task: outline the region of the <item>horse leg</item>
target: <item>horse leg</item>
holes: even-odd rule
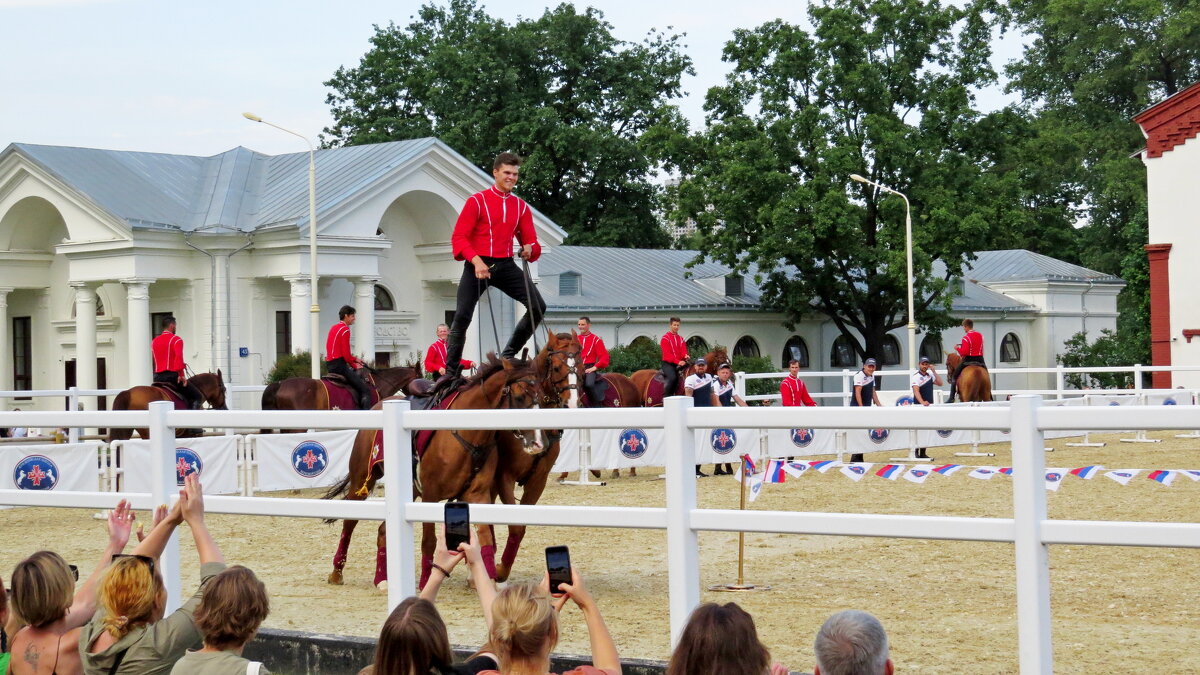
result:
[[[342,531],[333,561],[333,570],[330,574],[327,581],[331,584],[339,585],[343,585],[343,571],[347,558],[349,545],[351,540],[352,534],[358,523],[358,520],[344,520]]]
[[[376,567],[374,579],[374,585],[381,590],[386,590],[387,576],[386,524],[386,522],[382,522],[379,527],[377,538],[377,544]]]
[[[503,582],[507,580],[511,572],[511,567],[521,540],[524,536],[525,526],[509,525],[507,539],[500,564],[496,568],[495,578],[497,582]],[[512,505],[516,503],[515,492],[515,483],[511,480],[500,480],[499,485],[499,498],[503,504]],[[492,533],[494,539],[494,527]]]
[[[436,537],[433,523],[424,523],[422,527],[422,544],[421,575],[419,581],[418,588],[423,589],[430,576],[432,569],[433,556],[436,545]]]
[[[489,455],[464,494],[463,499],[469,503],[491,503],[491,492],[497,468],[498,450],[493,450]],[[479,525],[477,529],[481,557],[490,578],[496,579],[496,571],[495,556],[496,548],[493,528],[489,525]]]

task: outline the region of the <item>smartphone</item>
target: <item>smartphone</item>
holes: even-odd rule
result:
[[[559,590],[559,584],[572,584],[572,574],[568,546],[552,546],[546,548],[546,559],[551,595],[561,596],[563,592]]]
[[[470,524],[468,503],[462,502],[446,502],[444,511],[445,525],[445,535],[447,550],[452,551],[457,551],[460,544],[470,542]]]

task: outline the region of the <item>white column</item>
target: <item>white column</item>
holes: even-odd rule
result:
[[[127,327],[126,339],[128,345],[127,386],[147,385],[152,381],[151,364],[151,335],[149,297],[149,286],[154,280],[141,278],[131,278],[120,281],[125,285],[127,301],[126,315]]]
[[[13,352],[10,335],[7,299],[9,294],[15,289],[9,288],[0,288],[0,390],[10,390],[13,386],[12,378],[13,368],[12,358]]]
[[[75,290],[75,301],[76,315],[75,319],[76,345],[76,385],[81,389],[93,389],[97,388],[96,349],[96,291],[85,282],[71,282],[70,284]],[[96,397],[87,396],[82,398],[84,410],[96,410]]]
[[[290,309],[292,352],[297,353],[311,349],[309,323],[311,299],[309,278],[305,276],[289,276],[284,278],[290,283]],[[318,345],[317,350],[322,348]]]
[[[355,281],[354,306],[356,310],[356,321],[353,330],[355,341],[353,348],[355,353],[368,363],[373,362],[375,354],[375,316],[374,307],[375,285],[379,278],[367,276]]]

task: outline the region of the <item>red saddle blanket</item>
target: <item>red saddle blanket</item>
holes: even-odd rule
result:
[[[419,430],[413,433],[413,449],[415,456],[419,459],[428,447],[436,430]],[[383,461],[383,430],[376,430],[372,446],[372,457],[368,475],[374,466]],[[448,409],[457,396],[459,392],[451,392],[431,410],[438,410]]]
[[[603,400],[595,407],[610,408],[620,407],[621,403],[617,387],[613,386],[606,378],[602,378],[596,383],[603,388],[604,392]],[[579,390],[580,396],[580,404],[584,407],[592,407],[593,405],[585,387],[580,386]],[[661,391],[661,382],[659,387]]]
[[[327,392],[331,410],[358,410],[357,393],[351,386],[341,384],[342,380],[336,381],[323,377],[321,381]],[[372,405],[379,402],[378,392],[371,388]]]
[[[189,408],[187,401],[179,392],[175,387],[163,382],[158,382],[151,385],[156,388],[167,394],[173,404],[175,410],[188,410]]]
[[[663,405],[663,391],[665,382],[663,376],[660,371],[653,378],[647,386],[646,394],[645,407],[658,407]],[[681,373],[677,380],[677,390],[674,395],[684,395],[685,391],[684,384],[686,376]]]

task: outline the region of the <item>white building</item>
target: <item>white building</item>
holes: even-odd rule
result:
[[[1200,366],[1200,340],[1193,341],[1200,333],[1200,309],[1193,294],[1200,285],[1200,225],[1193,196],[1200,182],[1200,125],[1200,82],[1135,116],[1146,138],[1146,147],[1141,154],[1147,173],[1149,233],[1146,250],[1149,257],[1152,355],[1154,365]],[[1200,387],[1200,371],[1154,373],[1154,387]]]

